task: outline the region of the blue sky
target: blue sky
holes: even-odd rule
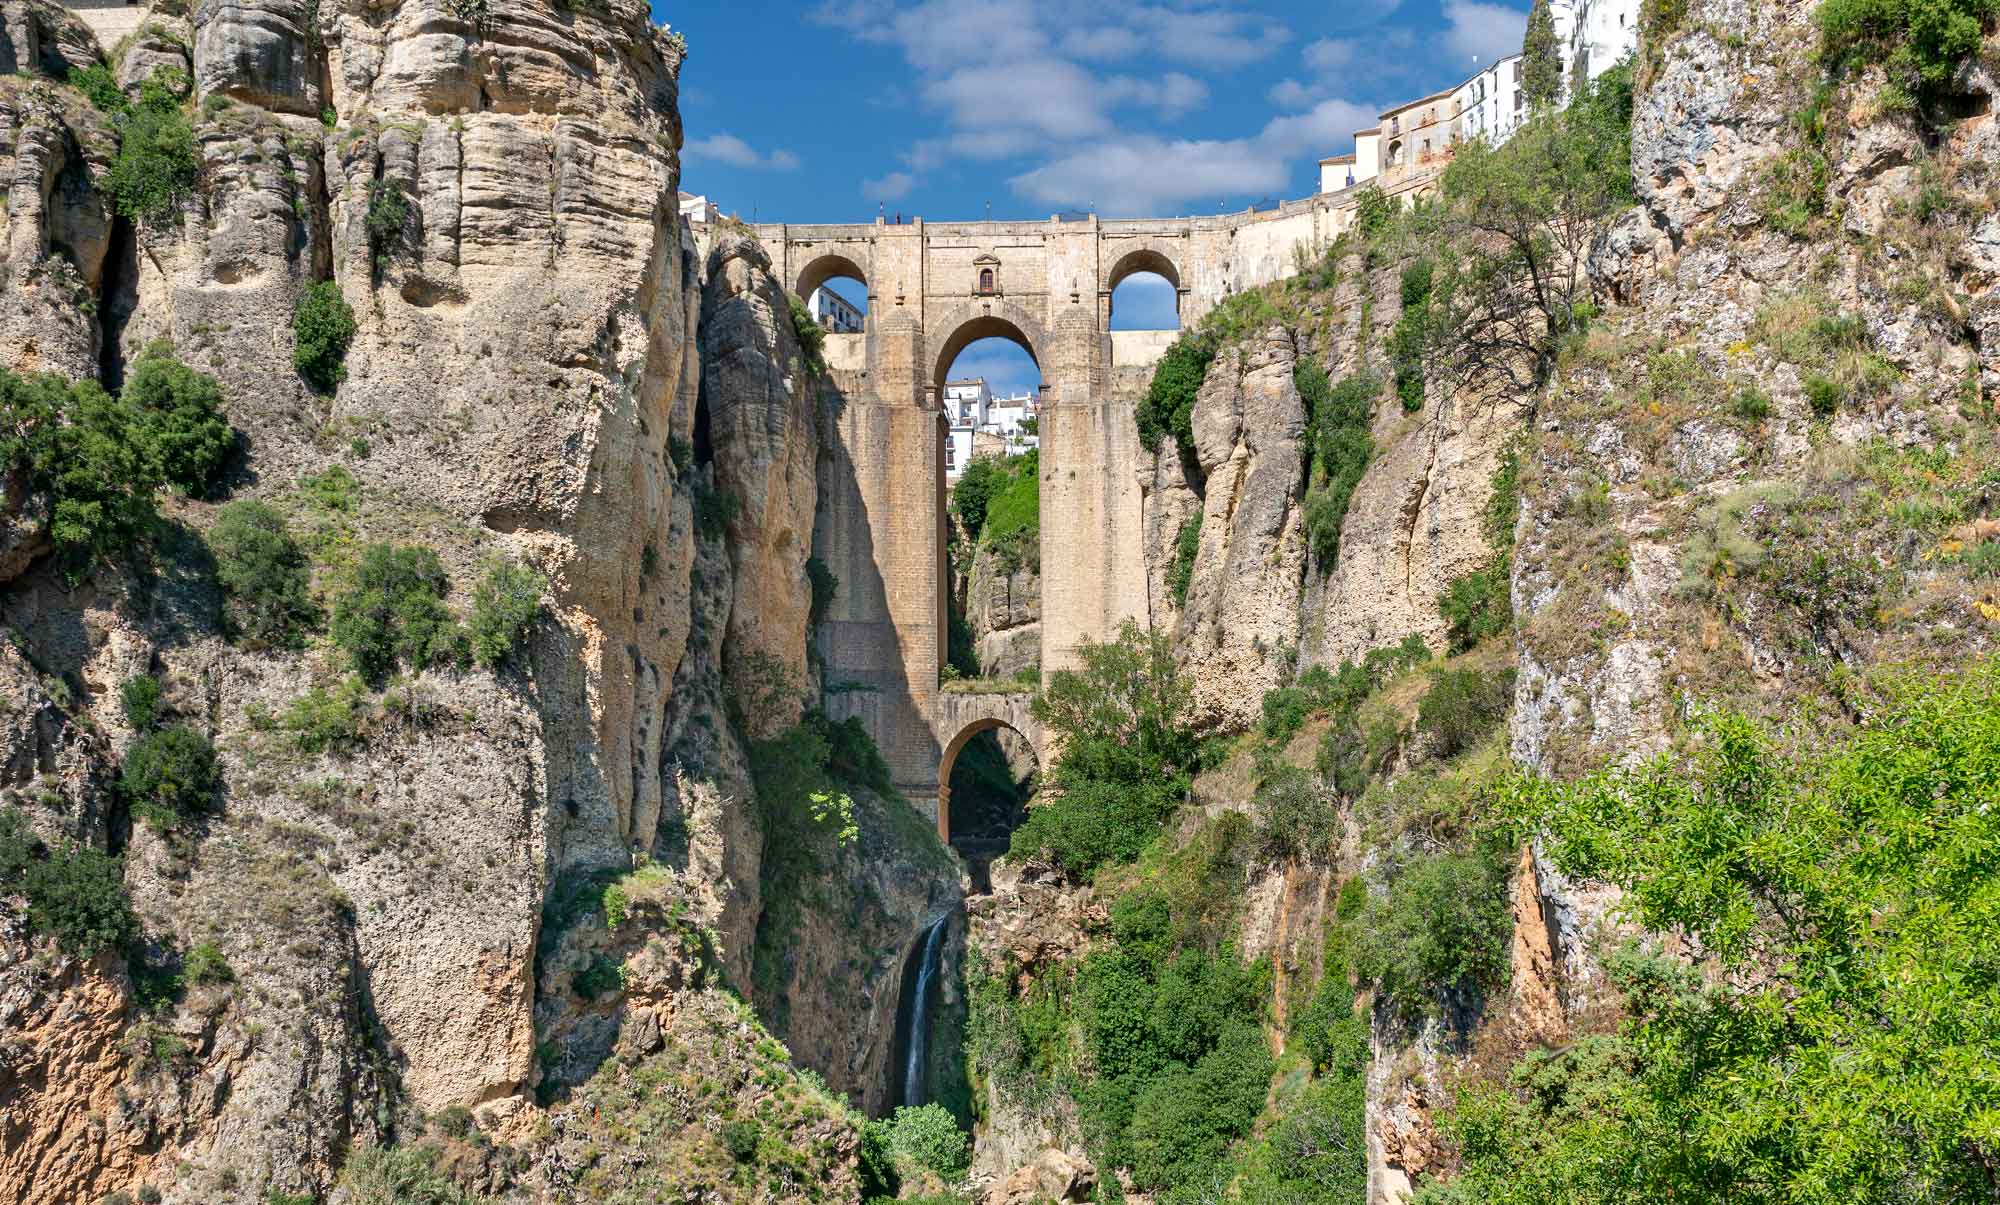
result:
[[[936,220],[1044,219],[1054,212],[1093,209],[1106,217],[1179,215],[1240,209],[1261,199],[1305,196],[1316,188],[1318,159],[1351,150],[1352,131],[1372,125],[1380,108],[1459,82],[1480,63],[1519,49],[1528,0],[1354,0],[1340,4],[1255,0],[736,0],[662,1],[653,15],[686,35],[691,49],[682,77],[681,106],[686,135],[682,186],[751,221],[864,222],[884,211]],[[1120,326],[1171,326],[1171,296],[1141,289],[1118,299]]]

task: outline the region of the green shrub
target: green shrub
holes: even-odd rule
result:
[[[217,381],[176,361],[162,343],[149,346],[129,373],[119,401],[135,412],[141,443],[164,483],[190,496],[205,496],[212,490],[236,447],[236,436],[222,414],[223,401]]]
[[[922,1106],[898,1108],[886,1123],[886,1147],[891,1156],[910,1165],[931,1171],[950,1183],[962,1178],[970,1166],[971,1154],[970,1141],[948,1109],[936,1102]]]
[[[197,189],[202,162],[193,129],[171,85],[185,85],[185,74],[171,68],[158,70],[142,84],[137,103],[118,113],[119,148],[101,185],[122,216],[155,220],[171,216]]]
[[[1185,333],[1170,346],[1157,366],[1146,396],[1135,410],[1135,421],[1142,444],[1148,452],[1157,452],[1163,437],[1171,436],[1184,449],[1193,449],[1191,420],[1193,407],[1217,351],[1215,340],[1201,333]]]
[[[1390,228],[1400,213],[1400,208],[1397,202],[1388,197],[1377,185],[1370,183],[1362,187],[1356,195],[1356,207],[1355,228],[1366,238],[1372,239]]]
[[[121,709],[127,721],[136,731],[145,732],[153,728],[159,717],[161,698],[161,687],[157,678],[151,675],[137,675],[122,684],[120,694]]]
[[[761,1137],[760,1128],[753,1122],[742,1120],[726,1122],[721,1128],[720,1135],[724,1149],[735,1162],[744,1163],[752,1162],[756,1157]]]
[[[838,592],[839,582],[837,577],[824,561],[816,556],[807,558],[806,569],[810,590],[809,629],[817,629],[826,621]]]
[[[991,499],[1001,486],[1003,474],[992,458],[982,458],[971,461],[952,489],[951,505],[971,540],[976,543],[980,538]]]
[[[1403,270],[1401,281],[1402,314],[1391,333],[1388,348],[1394,370],[1397,392],[1406,414],[1422,410],[1426,390],[1425,361],[1430,333],[1430,305],[1436,266],[1429,259],[1420,259]]]
[[[726,535],[729,524],[734,521],[740,509],[740,500],[731,492],[717,488],[707,475],[695,477],[691,483],[692,501],[696,530],[703,539],[718,540]]]
[[[220,985],[234,982],[235,975],[217,942],[211,940],[200,943],[190,950],[184,961],[182,973],[187,983],[201,986]]]
[[[1746,386],[1738,391],[1732,403],[1731,411],[1734,416],[1747,422],[1761,422],[1769,416],[1772,410],[1771,400],[1767,394],[1755,386]]]
[[[290,735],[301,752],[313,755],[354,743],[362,737],[369,712],[369,693],[367,685],[359,676],[347,678],[331,692],[320,686],[314,686],[288,706],[279,722]]]
[[[1033,704],[1035,714],[1064,751],[1048,778],[1056,789],[1013,835],[1009,855],[1020,860],[1042,853],[1071,878],[1084,879],[1100,864],[1133,860],[1184,798],[1196,752],[1194,738],[1182,725],[1191,690],[1180,675],[1167,636],[1126,623],[1115,643],[1084,642],[1076,652],[1081,669],[1056,671]]]
[[[342,1182],[353,1205],[484,1205],[483,1199],[466,1191],[438,1168],[438,1151],[432,1147],[402,1148],[370,1145],[354,1151],[343,1173]]]
[[[1156,1191],[1188,1184],[1221,1165],[1230,1142],[1249,1131],[1264,1103],[1274,1063],[1255,1024],[1232,1022],[1215,1048],[1190,1067],[1177,1064],[1147,1085],[1134,1102],[1131,1126],[1132,1167],[1135,1181],[1144,1188]]]
[[[369,243],[374,271],[378,276],[385,272],[390,260],[405,247],[411,206],[402,183],[396,180],[378,179],[369,182],[364,227]]]
[[[572,976],[571,985],[575,994],[587,1001],[593,1001],[623,990],[623,976],[619,965],[601,952],[596,954],[585,968]],[[615,930],[616,925],[611,923],[610,927]]]
[[[232,630],[254,646],[283,647],[295,643],[300,631],[316,621],[318,612],[309,592],[310,576],[307,558],[282,515],[261,501],[241,500],[224,505],[207,541],[215,554],[218,580],[225,594],[225,615]]]
[[[462,1105],[450,1106],[439,1112],[433,1120],[433,1125],[436,1130],[448,1137],[461,1140],[470,1140],[477,1132],[477,1123],[470,1109]]]
[[[1371,431],[1374,403],[1380,385],[1374,377],[1363,374],[1345,378],[1337,385],[1330,384],[1323,369],[1308,360],[1295,368],[1295,381],[1307,410],[1306,454],[1308,458],[1304,523],[1309,544],[1322,573],[1330,573],[1336,565],[1346,512],[1375,451]]]
[[[1306,772],[1294,767],[1284,767],[1259,786],[1255,800],[1259,807],[1266,857],[1330,862],[1338,850],[1343,828],[1337,800],[1319,787]]]
[[[301,296],[294,311],[295,348],[293,361],[296,370],[314,391],[324,394],[332,393],[346,377],[344,359],[357,331],[354,313],[334,280],[313,283]]]
[[[118,84],[111,69],[106,64],[94,63],[86,67],[69,71],[66,82],[75,87],[101,112],[115,116],[130,112],[130,102]]]
[[[126,754],[121,773],[121,790],[135,812],[159,829],[168,829],[207,810],[222,782],[213,747],[207,737],[183,725],[147,734]]]
[[[23,816],[13,808],[0,809],[0,891],[20,894],[28,900],[28,922],[33,931],[54,937],[66,954],[87,959],[103,949],[129,947],[140,937],[140,927],[124,884],[122,859],[70,843],[52,853],[34,838]]]
[[[1512,625],[1510,564],[1503,560],[1484,569],[1453,579],[1439,598],[1439,611],[1448,628],[1450,653],[1462,653],[1488,639],[1508,632]]]
[[[1814,14],[1821,30],[1821,58],[1835,70],[1872,62],[1884,63],[1893,82],[1914,97],[1934,97],[1945,92],[1957,67],[1980,51],[1984,30],[2000,11],[1994,0],[1826,0]]]
[[[493,667],[505,660],[526,636],[540,614],[547,583],[540,575],[525,567],[503,559],[491,560],[475,587],[469,624],[470,644],[474,660],[483,667]]]
[[[824,349],[827,332],[815,321],[806,304],[794,295],[787,294],[793,331],[799,343],[807,374],[813,376],[820,376],[825,374]]]
[[[53,375],[22,377],[0,368],[0,468],[25,475],[35,489],[52,499],[51,539],[57,553],[74,570],[137,543],[156,523],[155,494],[167,484],[191,494],[203,493],[214,483],[234,441],[221,417],[213,381],[166,361],[156,346],[134,368],[132,382],[118,399],[87,380],[73,385]]]
[[[1496,834],[1478,841],[1470,852],[1447,851],[1417,856],[1397,868],[1385,894],[1370,901],[1364,912],[1354,952],[1356,974],[1374,984],[1393,1012],[1408,1021],[1434,1011],[1450,997],[1478,997],[1503,985],[1508,968],[1512,917],[1507,888],[1512,867],[1511,846]]]
[[[461,659],[466,638],[443,601],[450,585],[436,553],[429,549],[375,544],[364,549],[350,587],[335,598],[330,633],[334,643],[348,653],[355,671],[372,685],[379,685],[401,663],[420,670],[437,663]]]
[[[1167,582],[1170,594],[1176,607],[1184,607],[1191,585],[1195,564],[1199,553],[1201,533],[1205,515],[1203,511],[1196,510],[1183,521],[1177,534],[1175,558],[1169,569]]]
[[[1417,731],[1427,738],[1430,754],[1441,759],[1454,757],[1474,747],[1504,720],[1512,704],[1515,676],[1512,670],[1489,672],[1467,669],[1453,669],[1434,672],[1430,687],[1419,704]]]

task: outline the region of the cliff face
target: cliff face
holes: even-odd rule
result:
[[[74,587],[48,563],[46,502],[10,483],[0,608],[17,639],[7,648],[6,796],[50,844],[68,836],[125,854],[126,883],[157,955],[214,941],[234,979],[142,1014],[121,959],[67,960],[10,926],[0,996],[14,1034],[0,1079],[7,1121],[0,1177],[34,1203],[91,1199],[151,1183],[176,1203],[330,1191],[348,1151],[410,1134],[409,1116],[466,1106],[490,1135],[525,1142],[542,1125],[538,1102],[696,1041],[684,1030],[706,1016],[750,1064],[759,1033],[716,995],[716,982],[748,984],[759,921],[762,826],[744,742],[795,721],[813,675],[805,654],[820,403],[767,259],[745,239],[699,248],[677,216],[679,38],[651,24],[646,5],[315,5],[277,0],[152,16],[115,66],[123,84],[188,81],[200,183],[170,216],[126,219],[98,186],[118,148],[110,120],[50,74],[98,61],[87,31],[52,6],[10,2],[0,14],[0,343],[6,368],[117,382],[126,361],[157,340],[217,382],[245,453],[228,493],[267,501],[308,534],[321,588],[335,587],[361,545],[380,540],[435,549],[462,601],[485,560],[500,554],[538,569],[551,588],[528,649],[496,672],[434,668],[367,702],[358,739],[311,750],[273,717],[346,673],[337,649],[257,650],[226,641],[196,535],[215,520],[210,501],[172,502],[175,535],[144,566],[99,565]],[[197,832],[163,836],[131,819],[110,786],[136,734],[119,709],[120,684],[142,673],[163,681],[166,714],[214,739],[226,787]],[[552,916],[608,919],[592,894],[648,856],[675,883],[676,925],[706,934],[687,966],[597,939],[550,943]],[[289,316],[309,285],[330,278],[352,306],[357,328],[338,388],[315,394],[293,369]],[[846,1088],[878,1076],[885,1052],[849,1063],[848,1012],[814,996],[801,1010],[806,1052]],[[730,666],[771,665],[787,684],[775,714],[742,717]],[[881,935],[890,963],[938,901],[927,878]],[[578,992],[575,980],[611,954],[635,964],[630,990]],[[518,1191],[553,1191],[567,1155],[541,1146]],[[800,980],[836,994],[884,970],[860,963]],[[854,1137],[837,1102],[800,1098],[807,1113]],[[905,855],[902,830],[876,837],[878,866]]]

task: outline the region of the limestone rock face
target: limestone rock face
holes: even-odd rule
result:
[[[107,123],[76,93],[5,73],[0,66],[0,232],[0,365],[21,373],[50,372],[72,378],[97,375],[100,332],[93,291],[102,281],[111,238],[112,216],[107,200],[89,183],[107,170],[116,145]],[[15,11],[25,19],[40,6],[23,6]]]
[[[707,256],[699,342],[702,356],[701,403],[707,419],[705,439],[712,443],[716,489],[737,503],[726,525],[740,604],[729,615],[728,646],[731,659],[766,659],[795,684],[807,683],[806,642],[811,595],[805,563],[810,554],[816,506],[816,466],[819,450],[817,390],[794,333],[789,303],[760,244],[745,235],[726,236]],[[776,725],[797,720],[795,705],[766,718]],[[709,446],[697,443],[696,456],[708,454]],[[788,692],[788,705],[800,692]]]
[[[1021,671],[1040,667],[1041,654],[1041,579],[1038,567],[1023,558],[1004,555],[987,546],[979,547],[963,587],[967,622],[971,630],[981,671],[985,677],[1008,678]]]
[[[86,68],[100,61],[102,57],[87,26],[67,9],[44,0],[7,0],[0,4],[0,75],[23,74],[35,71],[61,76],[70,68]]]
[[[1264,691],[1280,684],[1287,670],[1280,651],[1297,645],[1299,625],[1298,593],[1307,554],[1299,509],[1303,483],[1301,442],[1307,418],[1292,376],[1297,355],[1287,339],[1222,352],[1213,364],[1193,409],[1194,451],[1204,483],[1200,547],[1176,639],[1193,687],[1193,719],[1203,729],[1236,730],[1252,723]]]

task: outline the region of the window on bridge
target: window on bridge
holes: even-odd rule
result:
[[[1000,728],[976,734],[960,752],[952,768],[948,787],[950,842],[970,868],[977,893],[987,891],[989,864],[1007,851],[1013,832],[1026,817],[1026,810],[1039,785],[1040,770],[1031,742],[1010,728]]]
[[[1155,331],[1180,329],[1179,298],[1174,285],[1165,276],[1149,271],[1139,271],[1126,276],[1113,290],[1110,329],[1114,331]]]

